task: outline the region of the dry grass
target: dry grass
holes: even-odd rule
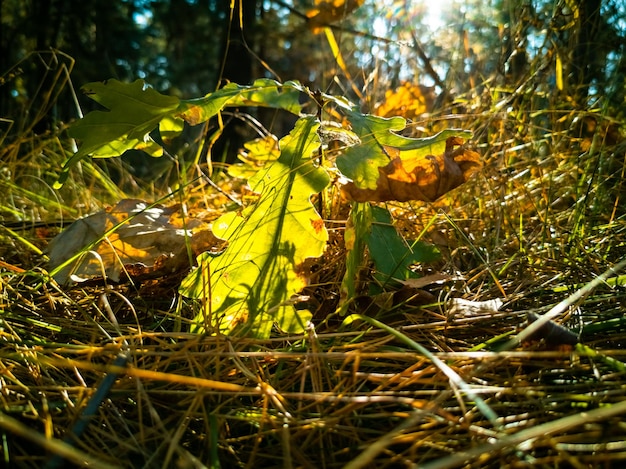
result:
[[[464,278],[428,289],[437,300],[424,306],[406,300],[372,314],[397,332],[356,321],[346,327],[334,313],[344,261],[340,230],[336,231],[310,291],[317,301],[316,328],[303,335],[262,340],[185,334],[185,322],[193,317],[193,308],[177,295],[179,276],[136,285],[93,285],[63,289],[47,281],[38,249],[46,245],[33,225],[3,230],[0,275],[0,428],[3,464],[13,467],[65,467],[63,460],[94,467],[292,467],[296,468],[421,467],[620,467],[626,459],[626,367],[626,325],[623,320],[626,280],[616,274],[561,313],[555,321],[571,329],[589,348],[573,347],[540,338],[503,351],[497,347],[527,325],[527,313],[543,314],[625,257],[626,247],[622,180],[624,142],[604,142],[600,129],[589,136],[576,134],[576,123],[588,113],[548,114],[549,132],[528,117],[535,109],[522,101],[518,108],[529,106],[522,118],[484,108],[436,125],[455,125],[473,129],[486,166],[482,174],[438,204],[391,207],[401,231],[408,236],[420,235],[439,246],[443,256],[438,263],[418,267],[425,273],[442,272]],[[23,206],[37,207],[34,219],[47,220],[54,213],[29,197],[17,180],[4,179],[3,220],[22,219],[6,209],[19,196]],[[497,311],[484,308],[449,309],[453,297],[476,301],[499,299],[505,304]],[[116,196],[100,186],[103,176],[86,185],[96,201]],[[42,169],[39,153],[29,153],[37,171]],[[466,389],[450,381],[451,372],[459,376]],[[423,355],[410,341],[423,346],[432,356]],[[51,168],[63,160],[52,151]]]
[[[97,396],[94,411],[83,433],[73,441],[77,460],[87,455],[96,462],[121,467],[217,467],[355,467],[408,467],[436,461],[481,447],[485,452],[467,459],[477,467],[511,467],[566,464],[572,459],[582,468],[623,460],[625,428],[619,413],[594,419],[593,412],[609,411],[624,398],[624,370],[598,359],[585,358],[570,350],[551,350],[539,343],[505,352],[467,350],[484,339],[515,329],[525,321],[524,311],[481,312],[465,318],[445,317],[445,310],[407,309],[405,319],[392,324],[403,334],[430,349],[465,381],[498,417],[491,423],[465,394],[451,386],[448,377],[429,360],[384,331],[363,326],[347,332],[325,332],[265,341],[200,336],[163,331],[168,312],[141,306],[134,300],[134,311],[112,291],[95,287],[66,295],[56,292],[35,298],[3,319],[2,390],[3,421],[7,456],[16,467],[43,467],[58,450],[37,445],[32,436],[38,434],[58,442],[86,415],[90,400]],[[626,352],[617,348],[624,339],[624,332],[615,331],[586,341],[606,356],[625,361]],[[530,440],[514,441],[491,452],[489,447],[523,432],[545,427]],[[119,324],[110,323],[99,311],[107,298]],[[26,426],[32,432],[16,437],[11,425]],[[5,287],[5,301],[17,305],[8,283]],[[579,420],[559,428],[558,422],[575,415]],[[619,303],[621,295],[613,295],[606,305]],[[596,302],[579,306],[583,310],[600,306]],[[111,390],[98,395],[107,384]],[[451,462],[436,467],[455,467]]]

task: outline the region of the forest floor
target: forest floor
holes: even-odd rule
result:
[[[419,238],[440,250],[439,260],[414,267],[428,281],[416,288],[395,288],[373,295],[365,288],[373,277],[364,258],[363,295],[353,299],[348,311],[374,319],[348,323],[336,312],[346,255],[343,237],[347,201],[325,216],[331,239],[324,255],[311,268],[315,278],[307,289],[314,318],[309,331],[300,335],[274,334],[266,340],[189,333],[195,306],[177,293],[184,272],[116,284],[100,280],[62,286],[48,278],[44,252],[60,218],[77,218],[126,196],[94,162],[83,162],[82,180],[69,181],[59,197],[42,181],[65,160],[55,135],[19,142],[32,148],[29,156],[6,160],[1,182],[4,223],[0,251],[0,407],[1,461],[11,467],[65,467],[66,462],[88,467],[279,467],[283,468],[488,467],[620,467],[626,460],[626,323],[624,316],[626,297],[626,221],[624,177],[625,140],[614,136],[612,122],[590,112],[553,113],[563,130],[547,132],[529,123],[485,112],[442,120],[439,124],[474,130],[471,146],[481,154],[484,169],[470,181],[435,203],[387,203],[397,229],[407,239]],[[227,202],[212,186],[199,183],[191,192],[216,195],[198,198],[204,209],[219,214]],[[217,182],[222,191],[239,197],[240,187],[225,177]],[[528,325],[546,313],[552,321],[533,331]],[[590,131],[580,125],[588,118],[596,124]]]

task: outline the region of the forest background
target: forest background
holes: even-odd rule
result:
[[[2,2],[0,68],[4,72],[0,115],[19,116],[38,104],[38,90],[48,84],[40,81],[47,68],[60,67],[44,54],[40,60],[30,58],[31,53],[55,50],[64,53],[53,59],[66,65],[76,86],[112,77],[124,81],[143,79],[158,91],[184,98],[199,97],[228,82],[249,84],[259,77],[298,81],[314,89],[344,93],[372,112],[387,90],[393,90],[404,81],[426,87],[427,111],[439,110],[470,91],[475,96],[501,86],[514,86],[526,74],[541,74],[546,86],[566,94],[574,106],[595,105],[601,97],[605,106],[618,110],[624,100],[624,7],[617,1],[543,2],[443,2],[435,6],[416,1],[338,2],[332,13],[321,12],[312,1],[165,1],[77,2],[67,1]],[[64,95],[38,125],[42,131],[78,117],[73,98]],[[347,68],[341,70],[319,24],[332,24]],[[338,77],[348,72],[352,87]]]
[[[140,1],[2,0],[0,7],[0,126],[2,248],[2,427],[4,464],[28,467],[86,461],[100,467],[165,467],[174,462],[192,467],[411,467],[415,465],[491,467],[618,464],[626,458],[624,415],[624,277],[618,274],[624,260],[624,125],[626,105],[626,9],[620,0],[494,1],[433,2],[389,0]],[[306,308],[312,308],[318,329],[297,337],[277,333],[262,340],[190,334],[186,325],[196,310],[179,295],[180,274],[119,285],[93,283],[65,290],[47,278],[46,247],[61,225],[130,197],[163,201],[182,187],[197,204],[196,174],[209,175],[220,197],[203,197],[204,209],[224,212],[230,200],[249,196],[226,172],[239,159],[245,143],[265,132],[282,139],[293,129],[295,117],[256,106],[227,109],[201,126],[187,127],[158,160],[132,149],[120,158],[85,160],[60,190],[52,189],[66,160],[77,150],[66,128],[98,106],[78,88],[112,78],[128,83],[141,79],[164,95],[184,100],[201,97],[231,83],[250,85],[257,79],[296,80],[314,92],[349,99],[365,115],[406,118],[404,135],[419,139],[452,128],[472,131],[467,144],[480,153],[483,169],[464,185],[432,203],[383,204],[398,235],[419,259],[436,250],[437,258],[411,263],[413,284],[377,285],[376,247],[370,243],[359,271],[358,295],[345,302],[346,247],[343,237],[349,203],[338,200],[324,216],[332,234],[321,263],[314,267]],[[538,334],[527,326],[543,313],[551,321]],[[335,311],[343,300],[347,312],[363,316],[350,323]]]

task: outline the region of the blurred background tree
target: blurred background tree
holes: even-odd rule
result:
[[[0,117],[28,122],[39,133],[79,117],[75,102],[68,88],[60,86],[68,76],[77,87],[88,82],[112,78],[128,81],[141,78],[162,92],[185,98],[201,96],[230,80],[244,85],[260,77],[300,81],[314,88],[344,95],[360,103],[366,111],[374,111],[387,92],[409,81],[427,95],[425,112],[449,112],[453,103],[463,103],[462,111],[471,113],[474,99],[513,93],[526,79],[549,107],[588,107],[607,106],[622,115],[624,106],[626,67],[626,7],[621,0],[477,0],[428,2],[424,0],[130,0],[115,2],[104,0],[0,0]],[[323,3],[332,4],[336,15],[328,20],[346,67],[335,59],[329,38],[312,18]],[[58,89],[59,97],[52,96],[50,90]]]

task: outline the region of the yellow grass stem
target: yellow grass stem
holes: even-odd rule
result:
[[[248,388],[240,385],[202,378],[148,370],[130,367],[117,366],[99,365],[93,363],[69,359],[59,359],[39,356],[35,361],[42,364],[59,368],[74,368],[111,373],[115,373],[131,377],[155,381],[160,381],[173,383],[224,392],[242,392],[250,394],[262,394],[262,390],[258,388]]]
[[[10,236],[21,243],[34,253],[41,256],[45,259],[47,258],[40,249],[28,240],[22,236],[21,236],[13,230],[7,227],[1,226]]]
[[[473,460],[480,459],[482,464],[486,464],[489,458],[499,451],[507,449],[513,450],[518,449],[527,450],[531,448],[534,441],[542,437],[570,430],[581,425],[586,425],[596,422],[606,421],[611,418],[626,414],[626,400],[614,405],[572,415],[523,430],[512,435],[502,437],[492,442],[478,446],[470,450],[458,452],[454,454],[420,466],[423,469],[450,469],[468,464]],[[602,443],[597,443],[598,451],[602,451]]]
[[[447,376],[453,386],[455,386],[466,394],[476,405],[476,406],[495,428],[499,427],[497,420],[498,416],[493,411],[471,388],[457,373],[440,359],[420,344],[414,341],[401,332],[373,318],[363,315],[355,314],[346,319],[352,318],[361,320],[384,330],[388,333],[417,351],[428,359]]]
[[[509,350],[516,347],[521,343],[529,339],[542,327],[547,324],[550,320],[554,319],[570,308],[586,298],[590,294],[600,285],[604,283],[621,270],[626,267],[626,257],[614,266],[610,268],[570,296],[556,305],[538,319],[530,324],[521,332],[515,337],[506,343],[500,351]]]
[[[62,457],[67,460],[72,462],[81,467],[86,466],[97,469],[117,469],[119,466],[106,463],[95,458],[84,452],[73,447],[67,443],[57,439],[51,438],[47,438],[30,427],[13,418],[0,412],[0,427],[7,431],[11,434],[16,435],[40,446],[46,450]]]
[[[343,72],[350,83],[352,89],[361,100],[365,99],[363,95],[356,85],[350,73],[344,60],[338,43],[337,42],[333,32],[330,27],[325,27],[324,30],[325,35],[332,52],[332,54],[336,62],[339,67]]]

